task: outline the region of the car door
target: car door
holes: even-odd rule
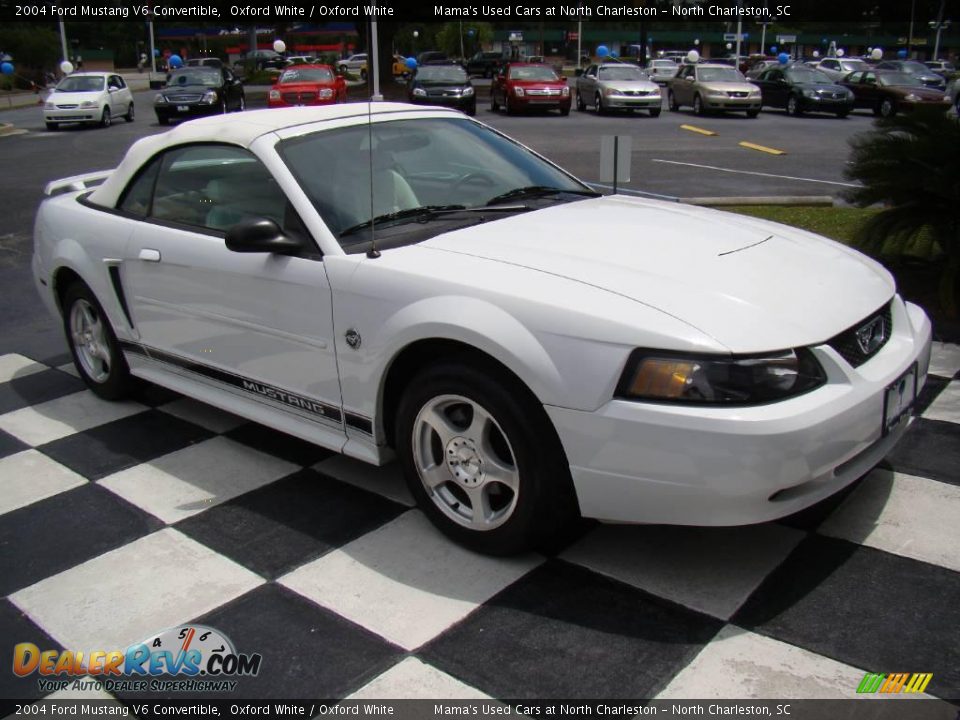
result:
[[[142,217],[131,235],[122,267],[122,278],[133,325],[140,337],[136,350],[174,372],[320,424],[327,432],[342,433],[340,392],[334,352],[331,293],[320,251],[316,250],[298,256],[234,252],[225,247],[225,231],[240,222],[257,218],[273,219],[287,235],[301,237],[315,249],[302,222],[265,166],[251,152],[235,146],[216,144],[192,144],[169,149],[136,178],[121,199],[121,211]]]
[[[111,115],[115,117],[124,114],[126,110],[121,92],[122,88],[121,85],[122,79],[117,75],[109,75],[107,78],[107,100]]]
[[[857,86],[857,107],[871,109],[877,106],[881,92],[876,73],[872,71],[864,71],[860,80]]]
[[[584,102],[588,104],[593,104],[594,100],[594,93],[596,93],[598,69],[597,65],[590,65],[579,79],[578,89]]]
[[[692,105],[693,89],[695,77],[695,68],[691,64],[683,67],[676,77],[676,81],[673,85],[675,98],[679,104],[686,105]]]
[[[240,107],[240,99],[242,90],[242,86],[239,81],[228,68],[222,68],[221,71],[223,86],[227,99],[227,105],[228,109],[232,108],[237,109]]]
[[[768,69],[761,72],[759,76],[750,81],[761,89],[762,104],[766,106],[771,106],[777,104],[775,96],[776,95],[775,80],[776,69]]]
[[[851,73],[840,80],[837,81],[839,85],[844,87],[854,93],[854,108],[858,108],[861,107],[861,94],[860,81],[862,78],[862,72],[859,71]]]

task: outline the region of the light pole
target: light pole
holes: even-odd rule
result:
[[[62,61],[65,61],[69,60],[67,42],[65,30],[65,25],[63,20],[59,20],[59,26],[61,43],[62,55]]]

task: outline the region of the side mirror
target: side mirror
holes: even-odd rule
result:
[[[272,220],[264,218],[256,218],[251,220],[244,221],[228,229],[226,233],[226,247],[233,252],[248,253],[271,253],[283,255],[294,255],[303,250],[303,243],[298,239],[285,235],[278,225]]]
[[[695,80],[694,76],[690,75],[692,76],[686,76],[684,79],[689,82],[694,82]]]
[[[580,77],[584,74],[582,68],[577,68],[575,71],[575,75],[576,77]]]

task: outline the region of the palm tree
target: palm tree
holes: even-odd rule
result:
[[[853,138],[851,163],[846,172],[848,177],[863,184],[847,194],[847,199],[861,207],[882,204],[884,208],[870,217],[859,230],[854,242],[869,253],[883,257],[911,255],[925,242],[932,243],[932,256],[942,264],[939,283],[940,303],[947,317],[957,318],[957,292],[960,275],[960,123],[940,109],[921,108],[912,112],[878,120],[873,131]]]

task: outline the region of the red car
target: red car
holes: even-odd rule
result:
[[[334,70],[328,65],[313,64],[309,65],[294,65],[283,71],[268,93],[268,108],[333,104],[346,101],[347,87],[344,78],[335,74]]]
[[[550,65],[537,63],[509,63],[495,75],[491,88],[491,111],[497,112],[502,105],[508,114],[531,109],[558,109],[562,115],[569,115],[571,104],[571,93],[565,77],[560,77]]]

